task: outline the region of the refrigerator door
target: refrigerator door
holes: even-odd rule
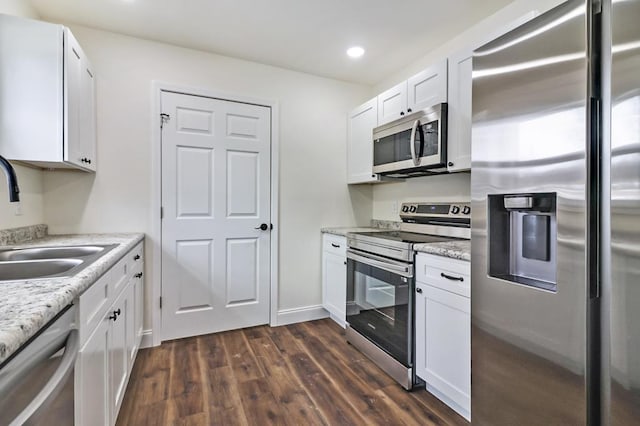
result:
[[[611,171],[611,283],[609,303],[610,321],[610,382],[611,388],[610,425],[623,425],[638,424],[640,417],[640,27],[637,22],[640,15],[640,0],[613,1],[612,8],[612,72],[611,81],[612,91],[611,142],[612,148]]]
[[[472,423],[479,425],[578,425],[586,422],[586,328],[585,247],[586,111],[587,77],[585,1],[568,1],[500,38],[476,50],[473,57],[472,198]],[[543,224],[539,231],[531,232],[531,224]]]

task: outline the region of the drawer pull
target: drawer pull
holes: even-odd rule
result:
[[[444,273],[440,273],[441,277],[448,279],[448,280],[464,282],[464,278],[462,277],[456,277],[448,275]]]
[[[138,254],[136,254],[133,259],[135,261],[139,260],[140,259],[140,255]]]
[[[330,244],[335,248],[340,248],[340,245],[333,243]]]
[[[421,288],[416,288],[416,292],[418,293],[422,293],[423,292]]]
[[[135,273],[134,277],[139,278],[141,278],[143,275],[143,273],[141,272],[136,274]]]

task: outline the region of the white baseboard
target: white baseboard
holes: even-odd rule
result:
[[[146,329],[148,330],[143,330],[142,339],[141,338],[140,348],[146,348],[153,347],[153,333],[151,329]]]
[[[277,314],[277,323],[271,326],[277,326],[290,324],[321,319],[329,317],[329,313],[320,305],[312,305],[314,306],[309,306],[297,308],[280,310]]]

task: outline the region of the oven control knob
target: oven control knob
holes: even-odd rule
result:
[[[466,207],[463,207],[462,213],[465,215],[469,215],[471,210],[469,206],[464,206]]]
[[[460,212],[460,208],[461,207],[453,205],[455,206],[452,206],[451,210],[451,214],[459,214]]]
[[[410,209],[410,213],[415,213],[417,210],[416,206],[411,206]]]
[[[402,211],[403,213],[407,213],[409,211],[409,207],[405,205],[406,206],[402,206]]]

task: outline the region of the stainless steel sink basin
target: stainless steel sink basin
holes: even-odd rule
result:
[[[63,276],[66,272],[83,263],[82,259],[49,259],[47,260],[34,260],[8,261],[0,262],[0,280],[8,281],[9,280],[24,280],[36,278]]]
[[[49,247],[31,247],[6,249],[0,250],[0,282],[7,281],[38,279],[64,277],[75,275],[90,265],[102,256],[117,246],[117,244],[110,245],[84,245]]]
[[[32,260],[49,259],[56,259],[79,258],[94,255],[105,250],[105,246],[90,245],[86,246],[72,246],[50,247],[17,248],[4,250],[0,250],[0,261]]]

